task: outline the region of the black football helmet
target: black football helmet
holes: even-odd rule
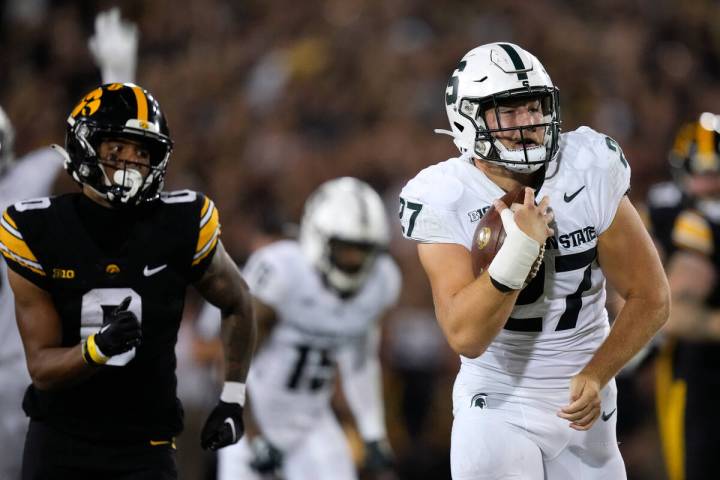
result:
[[[675,175],[681,178],[687,175],[698,175],[714,173],[720,174],[720,115],[706,112],[700,115],[699,119],[683,125],[678,131],[669,155],[669,161]]]
[[[148,91],[132,83],[113,83],[103,85],[86,94],[75,107],[67,118],[65,168],[74,180],[91,188],[115,206],[136,205],[156,199],[161,191],[169,157],[173,145],[164,115],[159,104]],[[108,139],[127,139],[139,142],[150,152],[150,173],[143,178],[141,174],[133,174],[126,165],[110,179],[98,154],[100,143]]]

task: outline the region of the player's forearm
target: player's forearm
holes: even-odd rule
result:
[[[82,348],[80,344],[74,347],[66,348],[57,347],[53,348],[44,348],[28,355],[27,366],[34,386],[40,390],[49,390],[69,386],[90,376],[99,369],[86,364],[82,356]]]
[[[243,413],[243,418],[245,429],[245,434],[250,441],[257,436],[262,435],[260,428],[255,418],[253,410],[253,405],[249,394],[246,398],[245,405]]]
[[[222,310],[222,338],[224,350],[225,368],[225,377],[226,381],[240,382],[244,383],[248,372],[256,341],[256,324],[253,314],[249,293],[245,291],[242,296],[230,309]]]
[[[661,293],[650,294],[645,297],[629,297],[615,320],[609,335],[588,364],[582,371],[593,375],[599,380],[601,387],[606,385],[630,359],[644,347],[668,319],[670,301]]]
[[[376,355],[367,359],[362,367],[354,370],[348,368],[342,369],[342,384],[343,392],[357,424],[360,434],[364,441],[376,441],[386,438],[386,433],[382,392],[382,376],[380,362]]]
[[[470,358],[474,358],[482,354],[501,330],[505,324],[511,313],[518,295],[519,291],[514,291],[503,293],[493,286],[488,275],[483,274],[456,294],[445,308],[440,309],[436,308],[436,312],[451,348],[457,353]]]

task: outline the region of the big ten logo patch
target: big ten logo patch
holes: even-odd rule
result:
[[[490,208],[490,206],[485,206],[485,207],[467,212],[467,214],[469,217],[471,223],[474,223],[480,220]]]
[[[57,279],[61,279],[70,280],[75,278],[76,274],[74,270],[70,269],[53,268],[52,278]]]

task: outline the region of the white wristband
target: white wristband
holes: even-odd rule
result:
[[[488,268],[489,275],[496,281],[513,290],[518,290],[522,288],[540,252],[540,244],[522,231],[514,221],[514,213],[508,208],[501,213],[501,217],[506,234],[506,237],[502,246]]]
[[[244,406],[245,402],[246,387],[245,383],[226,381],[224,384],[223,389],[220,396],[220,400],[227,403],[238,403],[242,406]]]

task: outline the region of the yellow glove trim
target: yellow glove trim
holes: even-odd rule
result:
[[[93,362],[98,365],[102,365],[106,363],[109,359],[109,357],[105,356],[101,351],[95,342],[95,333],[94,335],[89,336],[86,342],[87,353],[92,361]]]

